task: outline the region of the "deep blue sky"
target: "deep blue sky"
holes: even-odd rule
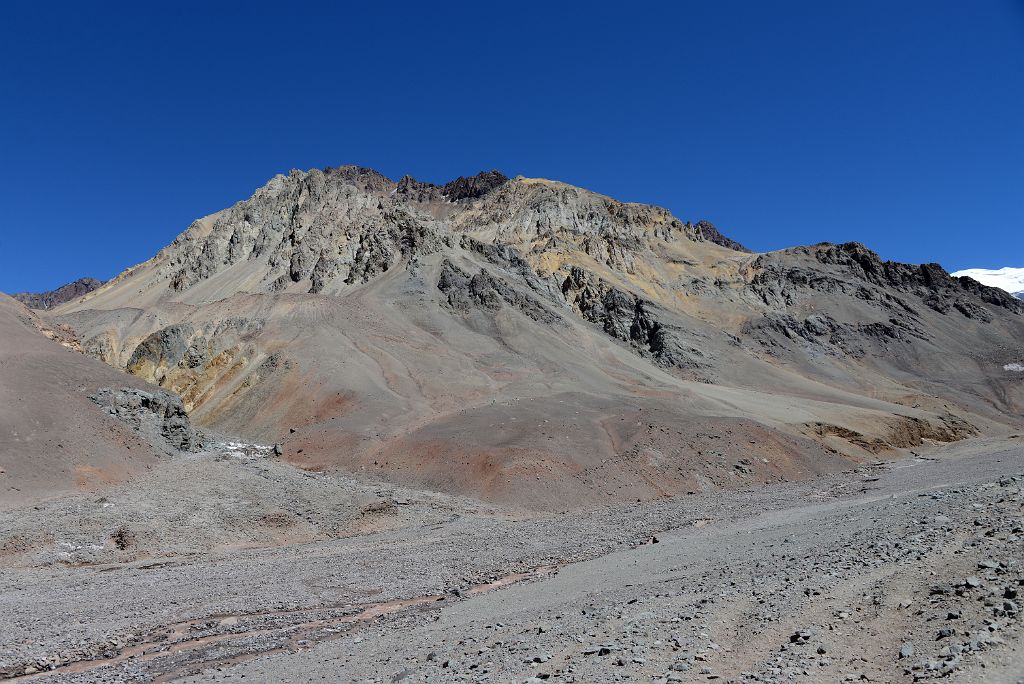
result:
[[[705,218],[758,251],[820,241],[862,241],[892,260],[940,262],[949,269],[1024,264],[1024,3],[1007,0],[807,2],[665,2],[664,3],[409,3],[159,3],[7,2],[0,11],[0,291],[47,289],[85,274],[105,279],[155,253],[193,220],[244,198],[278,171],[354,163],[439,183],[484,169],[564,180],[625,200],[661,204],[683,219]]]

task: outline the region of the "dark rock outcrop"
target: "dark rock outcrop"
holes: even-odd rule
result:
[[[573,267],[563,283],[562,291],[567,301],[583,318],[600,326],[609,336],[629,344],[636,349],[652,357],[662,365],[690,369],[700,368],[705,365],[704,352],[685,341],[683,328],[667,321],[671,314],[655,304],[609,284],[578,267]]]
[[[884,260],[860,243],[852,242],[838,245],[819,245],[815,250],[816,258],[823,264],[837,265],[875,285],[913,292],[921,296],[935,295],[939,298],[931,300],[937,305],[928,304],[934,308],[948,302],[970,318],[977,304],[970,302],[964,305],[960,295],[970,294],[984,302],[1020,314],[1024,313],[1024,304],[1005,291],[984,285],[968,277],[953,278],[938,264],[906,264]]]
[[[493,264],[528,286],[532,290],[541,295],[553,303],[562,304],[561,292],[553,286],[550,280],[543,280],[538,277],[529,263],[518,250],[508,245],[498,242],[485,242],[463,235],[460,242],[460,247],[480,255]]]
[[[411,176],[407,175],[399,179],[396,189],[396,194],[405,198],[412,202],[418,202],[422,203],[440,201],[442,198],[443,192],[440,186],[427,182],[419,181]]]
[[[402,177],[398,182],[395,189],[395,194],[403,197],[409,201],[423,203],[444,201],[455,202],[479,198],[507,182],[509,178],[497,170],[493,170],[466,177],[461,176],[441,186],[431,183],[418,180],[408,175]]]
[[[895,316],[917,316],[917,311],[912,298],[916,297],[926,306],[942,314],[957,311],[969,318],[987,322],[992,318],[981,303],[1004,309],[1013,314],[1024,314],[1024,303],[999,289],[983,285],[967,277],[953,278],[938,264],[914,265],[882,260],[877,254],[858,243],[824,244],[796,248],[761,255],[752,262],[749,288],[764,304],[777,309],[783,309],[822,294],[843,295],[866,302]]]
[[[694,231],[699,238],[704,240],[736,251],[750,253],[750,250],[738,242],[722,234],[715,225],[708,221],[702,219],[693,226]]]
[[[461,200],[478,198],[501,186],[509,180],[507,176],[496,170],[482,172],[470,177],[460,177],[442,186],[442,192],[448,200],[453,202]]]
[[[189,324],[176,324],[160,330],[150,335],[139,344],[128,361],[127,368],[130,372],[142,364],[147,363],[157,366],[162,363],[171,366],[176,365],[185,359],[192,348],[191,344],[195,333],[194,327]],[[198,349],[189,356],[194,357],[199,354]]]
[[[447,259],[444,259],[437,286],[447,297],[448,306],[457,311],[466,312],[475,307],[494,313],[508,305],[518,310],[533,320],[549,324],[559,321],[560,317],[535,298],[518,290],[484,269],[472,275],[464,271]]]
[[[30,308],[40,310],[47,310],[66,302],[73,300],[97,289],[104,284],[101,280],[85,277],[64,285],[54,290],[41,293],[32,293],[26,292],[10,295],[15,299],[21,302]]]
[[[123,422],[155,446],[166,450],[181,451],[192,451],[202,446],[202,439],[194,429],[180,398],[171,392],[155,389],[149,392],[134,388],[124,388],[118,389],[102,388],[89,398],[114,417]]]
[[[871,353],[882,356],[893,343],[910,343],[913,339],[926,340],[925,334],[906,318],[891,318],[886,321],[853,324],[840,322],[825,314],[814,314],[801,321],[787,314],[767,312],[759,319],[752,319],[743,325],[742,335],[753,340],[773,354],[775,350],[795,344],[818,348],[823,352],[832,356],[845,356],[859,359]]]

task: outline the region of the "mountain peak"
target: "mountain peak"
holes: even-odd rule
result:
[[[416,202],[437,202],[444,201],[453,202],[479,198],[507,182],[510,179],[498,170],[483,171],[473,176],[461,176],[441,186],[428,182],[420,181],[409,175],[404,176],[397,182],[396,193]]]
[[[959,439],[1022,415],[1014,368],[1024,359],[1024,302],[967,278],[951,278],[940,266],[887,262],[860,243],[824,244],[749,255],[708,221],[682,222],[662,207],[618,200],[558,181],[532,180],[490,171],[436,185],[405,176],[396,181],[366,167],[346,166],[277,176],[246,200],[199,220],[160,254],[97,291],[54,310],[50,317],[75,329],[84,351],[176,393],[201,426],[281,445],[281,456],[299,464],[366,472],[498,501],[561,509],[609,495],[603,483],[623,483],[620,496],[645,497],[699,489],[701,482],[740,487],[743,473],[773,479],[781,472],[846,468],[840,450],[860,461],[888,449]],[[770,460],[720,461],[726,446],[701,442],[704,434],[733,435],[737,458],[755,445],[773,444]],[[525,490],[515,472],[555,473],[541,489],[531,477]],[[660,442],[662,435],[682,435],[681,426],[694,426],[682,441]],[[960,376],[949,369],[969,367],[977,373]],[[931,362],[937,348],[945,355],[942,365]],[[691,475],[694,463],[708,475]]]
[[[562,263],[577,253],[608,267],[629,269],[656,256],[646,253],[660,242],[701,243],[742,253],[748,250],[721,234],[710,222],[684,223],[659,206],[621,202],[589,190],[554,181],[540,182],[520,177],[512,179],[495,169],[436,185],[407,175],[395,181],[371,168],[349,165],[277,175],[246,200],[195,222],[152,261],[135,268],[149,273],[142,291],[172,290],[181,293],[209,280],[218,282],[202,289],[202,299],[238,292],[338,293],[365,283],[395,266],[465,238],[511,246],[527,255],[539,269],[566,270]]]
[[[474,199],[480,197],[507,182],[509,178],[499,171],[493,170],[479,173],[469,177],[460,177],[444,185],[443,190],[444,194],[449,201],[456,201],[464,199]]]
[[[32,309],[46,310],[75,299],[91,292],[103,285],[102,281],[89,277],[84,277],[47,292],[38,293],[24,292],[10,295]]]

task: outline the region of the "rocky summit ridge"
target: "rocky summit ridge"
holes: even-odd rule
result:
[[[888,263],[859,243],[815,245],[757,254],[726,237],[708,221],[682,221],[661,207],[623,202],[566,183],[486,172],[435,186],[406,176],[396,181],[365,167],[346,166],[277,175],[245,201],[196,221],[156,256],[47,315],[77,332],[85,352],[178,394],[199,425],[282,446],[283,457],[304,467],[338,469],[532,507],[587,505],[599,496],[640,497],[741,485],[750,480],[803,477],[893,449],[1011,429],[1024,413],[1021,375],[1006,369],[1024,360],[1024,304],[1004,291],[950,275],[939,266]],[[764,452],[755,459],[743,454],[752,443]]]
[[[240,262],[256,265],[262,277],[251,289],[268,292],[280,291],[317,293],[365,283],[403,258],[436,251],[467,235],[489,242],[527,246],[534,254],[556,249],[558,240],[571,239],[578,247],[610,264],[631,258],[633,244],[648,238],[705,240],[735,246],[708,222],[682,223],[662,208],[620,202],[561,183],[525,178],[510,179],[495,170],[457,179],[441,186],[420,182],[407,176],[396,182],[368,168],[350,166],[278,175],[246,201],[196,222],[158,256],[161,277],[167,279],[172,290],[182,291]]]

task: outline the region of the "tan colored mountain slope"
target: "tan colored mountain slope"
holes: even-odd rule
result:
[[[179,393],[198,423],[255,440],[283,443],[284,458],[307,468],[335,468],[531,508],[554,509],[812,475],[901,447],[1003,431],[1021,424],[1024,402],[1021,375],[1003,367],[1024,360],[1024,305],[1002,292],[947,275],[940,267],[886,263],[859,245],[820,245],[759,255],[744,252],[706,223],[683,223],[661,208],[621,202],[561,183],[488,173],[435,187],[407,177],[395,182],[365,168],[343,167],[278,176],[245,201],[198,221],[154,258],[48,315],[76,330],[87,353]]]
[[[46,325],[24,306],[6,295],[0,295],[0,510],[74,491],[89,490],[125,480],[151,466],[162,452],[114,418],[106,414],[88,397],[102,388],[146,387],[145,383],[130,377],[76,351],[77,342],[64,331]]]

